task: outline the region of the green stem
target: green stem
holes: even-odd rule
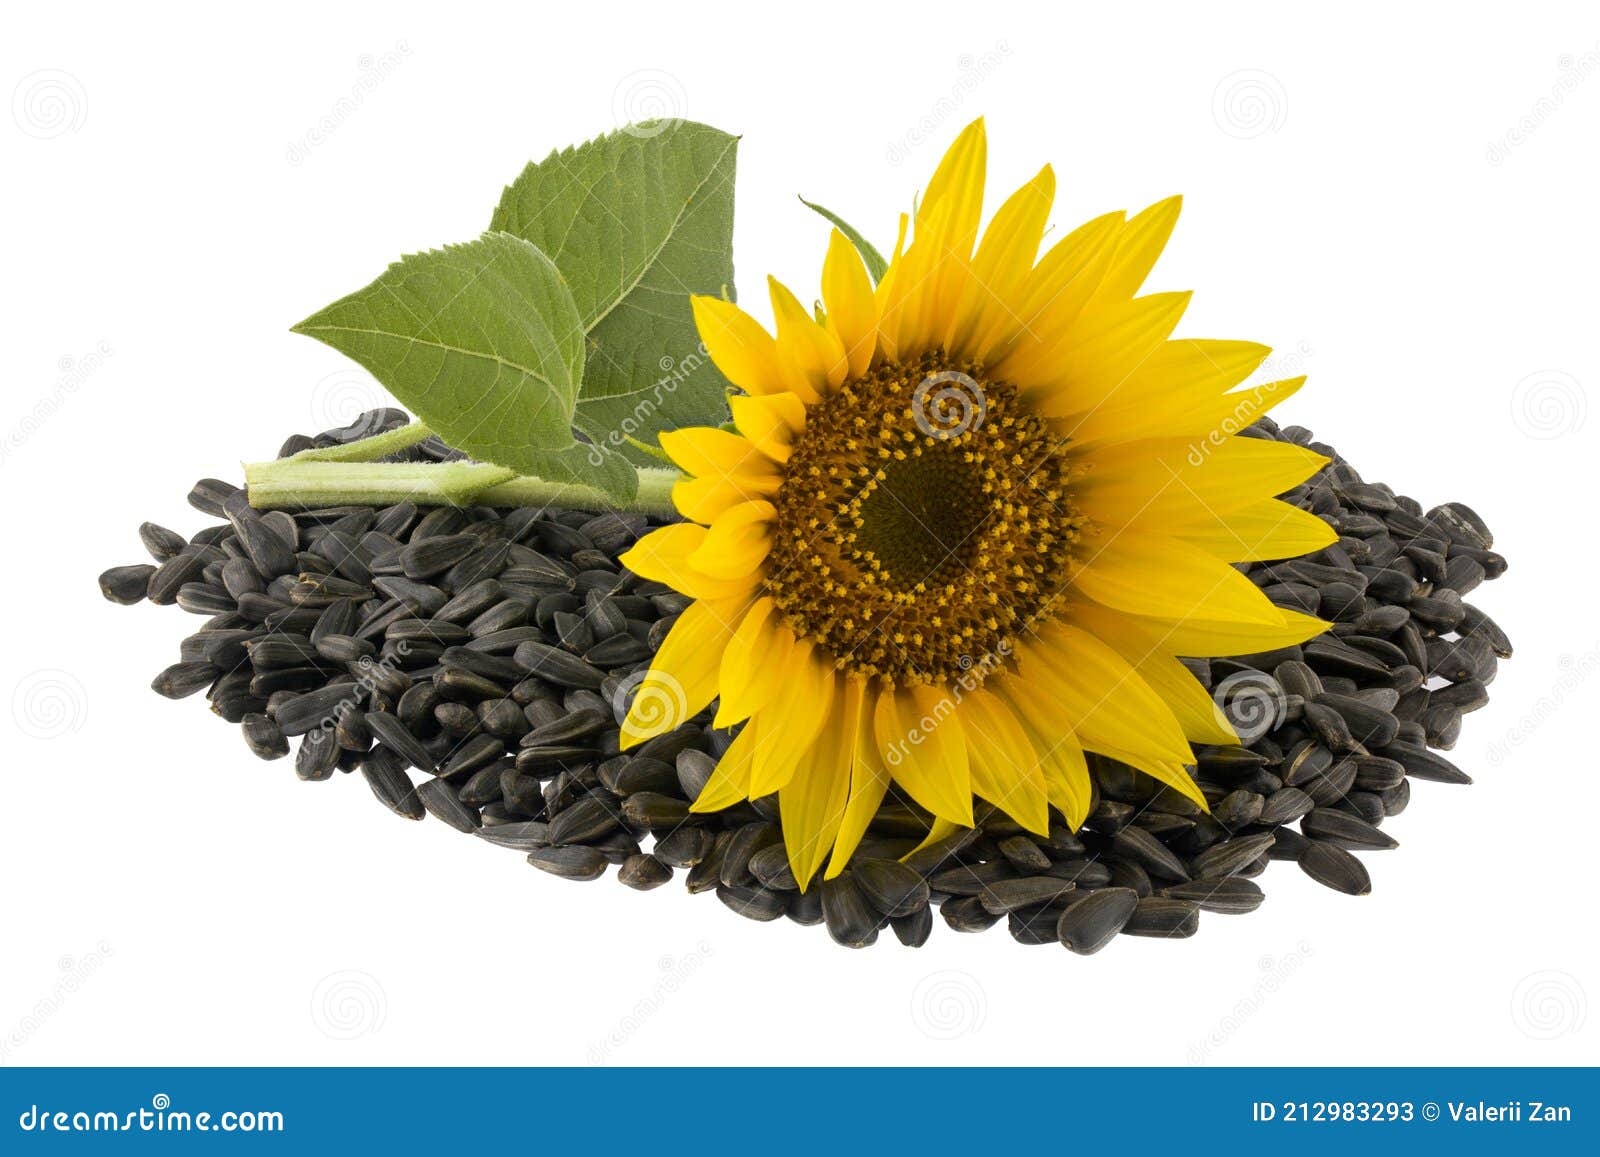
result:
[[[601,512],[617,509],[665,516],[673,513],[671,486],[683,476],[675,470],[639,468],[637,493],[633,499],[619,504],[597,488],[518,475],[506,468],[470,462],[432,463],[391,463],[352,461],[329,461],[300,454],[281,460],[249,464],[244,467],[249,500],[257,508],[280,507],[310,509],[350,504],[383,505],[404,501],[430,505],[557,506]]]
[[[476,496],[474,503],[495,506],[556,506],[600,512],[618,510],[672,517],[676,513],[671,496],[672,486],[684,477],[677,469],[640,467],[636,469],[638,484],[635,498],[620,504],[598,489],[584,485],[559,483],[526,476],[517,476],[489,488]]]
[[[424,422],[414,421],[407,425],[353,442],[320,449],[309,449],[292,456],[295,461],[357,462],[371,462],[409,447],[430,437],[433,431]]]

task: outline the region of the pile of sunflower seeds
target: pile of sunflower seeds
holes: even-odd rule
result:
[[[1353,854],[1396,847],[1381,825],[1407,807],[1413,780],[1466,784],[1470,779],[1433,749],[1449,749],[1512,647],[1500,628],[1463,597],[1506,568],[1487,527],[1469,508],[1454,503],[1429,509],[1361,476],[1305,430],[1262,421],[1246,434],[1310,446],[1334,461],[1284,499],[1329,521],[1340,541],[1303,559],[1242,568],[1276,604],[1325,617],[1335,626],[1316,641],[1263,654],[1188,663],[1241,733],[1242,746],[1199,748],[1195,773],[1211,812],[1121,764],[1091,756],[1097,795],[1087,824],[1074,834],[1059,817],[1043,837],[984,807],[977,826],[915,853],[930,817],[891,791],[847,872],[800,893],[789,869],[773,797],[706,815],[688,811],[733,735],[711,727],[712,710],[622,755],[618,730],[634,688],[688,599],[622,570],[616,558],[652,524],[642,516],[551,510],[394,506],[256,512],[238,487],[207,478],[188,497],[201,512],[225,520],[188,537],[147,522],[139,533],[154,561],[105,571],[100,588],[112,602],[173,604],[208,619],[151,686],[172,699],[202,692],[263,760],[289,756],[306,781],[358,770],[384,806],[410,820],[430,816],[567,880],[596,880],[615,864],[619,881],[641,891],[665,885],[681,869],[690,892],[714,891],[731,910],[754,920],[822,924],[840,945],[867,947],[887,928],[910,947],[929,938],[935,905],[950,929],[975,933],[1004,921],[1015,940],[1093,954],[1117,936],[1192,936],[1202,913],[1249,913],[1264,900],[1256,879],[1273,860],[1294,860],[1314,881],[1355,896],[1371,890],[1367,867]],[[405,423],[403,412],[384,409],[335,432],[290,438],[279,453],[352,441]],[[460,456],[433,438],[399,457],[445,461]]]

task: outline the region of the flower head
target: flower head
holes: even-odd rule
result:
[[[1046,831],[1052,805],[1076,828],[1090,808],[1089,751],[1128,763],[1206,805],[1188,772],[1192,743],[1236,743],[1227,720],[1178,658],[1246,654],[1288,646],[1322,632],[1324,622],[1276,607],[1231,564],[1314,552],[1335,540],[1326,522],[1274,499],[1327,461],[1297,446],[1234,435],[1300,386],[1303,378],[1235,391],[1270,352],[1255,343],[1171,338],[1189,297],[1183,292],[1136,296],[1176,221],[1179,199],[1093,219],[1038,254],[1056,185],[1048,166],[1001,205],[980,237],[987,140],[981,120],[968,127],[942,160],[876,287],[855,248],[835,230],[823,264],[820,307],[813,314],[782,283],[770,281],[775,334],[725,300],[695,298],[696,321],[712,359],[742,393],[730,399],[736,432],[698,427],[662,434],[661,447],[686,473],[673,498],[686,521],[650,533],[623,558],[629,568],[694,598],[659,651],[622,733],[629,746],[684,721],[685,713],[651,714],[664,688],[691,715],[719,697],[717,725],[744,724],[694,807],[705,812],[776,792],[793,871],[803,887],[826,862],[831,876],[846,864],[892,784],[936,818],[934,835],[973,822],[973,796],[993,803],[1030,831]]]

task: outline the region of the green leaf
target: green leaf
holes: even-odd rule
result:
[[[530,242],[504,233],[487,233],[480,240],[403,257],[367,287],[337,301],[292,328],[338,349],[366,367],[406,406],[450,444],[480,461],[560,481],[590,482],[626,497],[634,484],[619,470],[596,471],[588,462],[592,448],[578,445],[573,436],[574,409],[584,364],[583,326],[574,299],[555,264]]]
[[[841,231],[857,250],[865,264],[874,284],[881,280],[888,267],[888,263],[878,250],[855,228],[835,213],[820,205],[799,197],[802,203],[826,219]]]
[[[630,437],[649,443],[660,430],[721,423],[727,416],[726,381],[706,355],[693,321],[689,295],[731,293],[733,201],[737,137],[690,121],[627,128],[530,164],[502,196],[490,227],[529,240],[552,258],[570,287],[586,340],[586,368],[576,405],[575,423],[597,446],[643,463],[651,460],[629,444]]]

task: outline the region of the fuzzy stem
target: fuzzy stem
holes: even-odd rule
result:
[[[596,511],[620,510],[666,516],[672,514],[671,488],[682,476],[675,470],[639,468],[637,496],[620,504],[596,488],[517,475],[509,469],[471,462],[431,463],[387,463],[306,458],[303,454],[280,460],[245,465],[245,476],[250,503],[257,507],[317,508],[349,504],[378,505],[409,501],[424,505],[557,506]]]
[[[431,436],[432,430],[423,422],[415,421],[404,426],[349,443],[318,449],[304,450],[292,456],[294,461],[369,462],[412,446]]]

